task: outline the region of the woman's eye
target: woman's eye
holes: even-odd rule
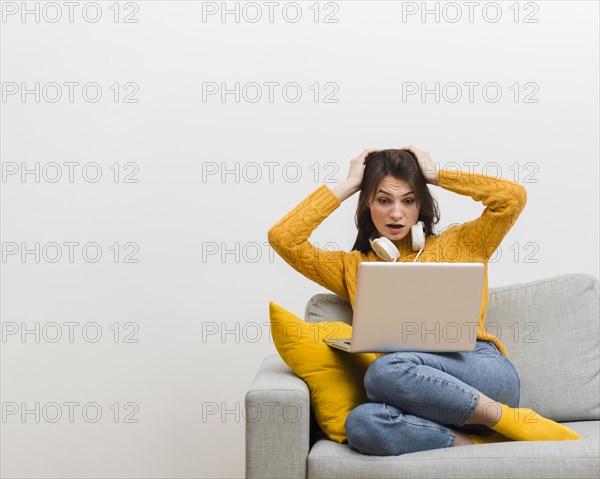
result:
[[[412,204],[414,203],[414,199],[408,199],[404,201],[407,202],[409,203],[407,204]],[[385,202],[387,202],[387,199],[385,198],[380,198],[379,201],[380,203]]]

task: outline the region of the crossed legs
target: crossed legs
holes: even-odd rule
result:
[[[430,449],[509,440],[567,440],[582,439],[578,433],[527,408],[519,408],[520,384],[517,372],[510,361],[502,355],[492,343],[478,340],[475,349],[466,353],[417,353],[409,352],[393,353],[380,357],[371,364],[364,378],[365,387],[370,403],[361,404],[350,413],[345,423],[349,446],[366,454],[379,455],[394,455]]]
[[[346,429],[349,446],[365,454],[380,455],[394,455],[423,450],[472,444],[467,433],[484,433],[499,420],[500,407],[497,401],[517,408],[520,394],[520,383],[517,372],[509,361],[492,344],[479,340],[474,351],[466,353],[415,353],[411,352],[393,353],[380,357],[370,365],[364,380],[367,396],[371,402],[360,405],[351,412],[346,421]]]

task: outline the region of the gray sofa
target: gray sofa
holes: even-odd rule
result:
[[[486,320],[486,329],[500,338],[521,378],[520,407],[527,407],[578,432],[583,439],[570,441],[517,441],[430,450],[396,456],[368,456],[326,438],[316,423],[310,410],[309,391],[306,383],[292,372],[276,353],[265,358],[245,397],[246,411],[260,410],[264,413],[246,420],[246,478],[437,478],[600,478],[600,332],[598,279],[586,274],[568,274],[525,283],[489,288],[490,298]],[[306,304],[305,321],[339,320],[351,324],[352,312],[350,305],[334,294],[317,294]]]

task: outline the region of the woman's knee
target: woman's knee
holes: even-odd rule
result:
[[[390,378],[389,371],[389,354],[378,358],[370,364],[365,374],[363,381],[367,397],[371,401],[377,401],[378,391],[382,382],[387,379],[388,382]]]
[[[401,455],[407,453],[436,448],[449,447],[452,439],[452,433],[444,426],[433,424],[426,420],[415,417],[407,419],[401,410],[385,403],[370,403],[360,405],[352,410],[346,419],[345,426],[348,445],[353,449],[363,454],[381,456]]]
[[[415,364],[411,359],[408,352],[399,359],[397,353],[393,354],[389,354],[380,357],[371,363],[364,376],[364,385],[367,396],[370,401],[377,402],[387,402],[388,399],[386,391],[390,386],[391,381],[399,381],[402,374],[406,369]],[[408,366],[407,368],[399,367],[400,364]]]
[[[383,405],[380,403],[373,403],[369,402],[358,406],[352,410],[346,419],[345,423],[348,445],[352,448],[364,454],[374,454],[378,452],[373,448],[378,442],[376,438],[377,434],[377,425],[379,421],[377,419],[383,412]]]

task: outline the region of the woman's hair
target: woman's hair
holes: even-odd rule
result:
[[[425,237],[433,235],[433,226],[439,222],[438,204],[431,194],[416,158],[410,150],[389,149],[371,153],[367,158],[364,169],[364,175],[359,196],[355,219],[358,232],[352,251],[358,250],[365,254],[369,254],[372,250],[369,239],[376,229],[372,220],[369,206],[374,198],[380,182],[387,176],[392,176],[400,180],[407,181],[415,195],[415,202],[420,208],[418,221],[423,221]]]

